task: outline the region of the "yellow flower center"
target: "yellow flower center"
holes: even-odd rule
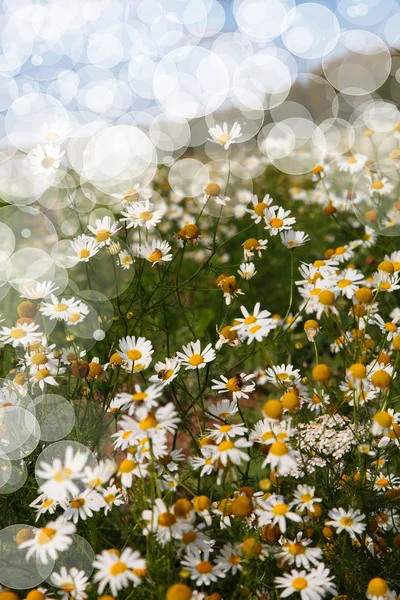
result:
[[[284,221],[282,219],[275,217],[270,220],[270,226],[273,228],[281,228],[284,223]]]
[[[176,522],[176,518],[172,513],[166,512],[161,514],[160,514],[158,518],[158,524],[162,527],[169,527],[173,526]]]
[[[38,381],[42,380],[49,376],[50,376],[50,371],[47,369],[46,368],[38,370],[34,377]]]
[[[354,521],[353,520],[353,519],[347,516],[340,518],[340,524],[346,527],[351,527]]]
[[[134,349],[127,351],[127,356],[129,360],[135,361],[141,358],[142,357],[142,353],[138,350]]]
[[[69,320],[71,323],[75,323],[79,321],[81,318],[81,314],[79,313],[74,313],[69,316]]]
[[[158,422],[154,415],[150,415],[145,418],[141,420],[139,425],[141,430],[146,430],[154,428],[157,426]]]
[[[105,241],[109,239],[111,235],[111,232],[108,230],[99,230],[96,235],[96,241],[100,243]]]
[[[212,570],[212,564],[208,561],[202,561],[196,566],[196,570],[201,574],[207,574],[211,572]]]
[[[156,262],[160,260],[162,257],[162,253],[157,247],[153,252],[149,254],[148,259],[148,260],[152,262]]]
[[[264,215],[264,211],[267,207],[267,204],[263,202],[260,202],[254,206],[254,211],[256,215],[261,217]]]
[[[277,503],[272,509],[273,514],[276,516],[284,516],[288,511],[289,510],[289,506],[283,503]]]
[[[90,251],[88,249],[84,248],[85,249],[81,249],[78,253],[78,258],[88,258],[90,255]]]
[[[300,591],[305,589],[308,587],[308,583],[306,579],[302,577],[296,577],[292,582],[292,586],[296,591]]]
[[[192,531],[183,535],[183,536],[181,541],[186,545],[193,543],[197,538],[198,537],[196,532]]]
[[[149,211],[144,211],[139,214],[140,219],[147,221],[151,220],[153,216],[151,212]]]
[[[292,556],[296,556],[304,554],[306,550],[304,546],[301,545],[303,544],[297,543],[292,543],[288,545],[288,551]]]
[[[62,482],[70,478],[72,474],[72,470],[68,467],[64,467],[59,471],[54,474],[53,479],[57,482]]]
[[[385,580],[381,578],[378,577],[371,580],[368,585],[367,591],[373,596],[382,597],[386,596],[387,593],[389,589],[387,584]]]
[[[10,337],[16,339],[20,339],[25,336],[26,332],[22,329],[17,329],[19,328],[12,330],[10,333]]]
[[[219,431],[223,433],[228,432],[232,430],[232,426],[230,425],[224,425],[219,428]]]
[[[42,365],[46,363],[47,362],[47,358],[45,354],[43,353],[35,353],[31,358],[31,360],[32,364],[37,365]]]
[[[127,473],[131,472],[135,469],[136,465],[137,464],[133,461],[129,459],[125,459],[120,463],[119,467],[119,471],[122,473]]]
[[[188,360],[189,364],[192,366],[198,366],[203,363],[204,363],[204,359],[202,355],[200,354],[193,354]]]
[[[136,393],[132,395],[132,400],[135,401],[141,401],[145,400],[148,396],[148,394],[144,392],[139,392],[141,393]]]
[[[390,483],[388,479],[384,477],[379,479],[378,478],[377,482],[376,482],[378,486],[383,487],[387,487],[389,484]]]
[[[390,331],[388,332],[393,332],[393,333],[397,331],[397,328],[395,324],[391,322],[389,322],[385,324],[385,330]]]
[[[241,380],[236,377],[232,377],[234,378],[231,378],[227,381],[226,386],[227,390],[231,392],[236,392],[240,390],[241,388],[240,382]]]
[[[245,318],[243,322],[245,325],[249,325],[254,323],[258,320],[257,319],[254,315],[249,315],[249,316]]]
[[[218,445],[218,449],[220,452],[224,452],[230,450],[234,448],[234,444],[231,441],[227,440],[222,442]]]
[[[302,503],[307,502],[308,502],[312,500],[312,496],[311,495],[306,493],[306,494],[301,495],[300,499]]]
[[[41,162],[42,167],[46,168],[50,168],[53,164],[54,163],[54,159],[53,158],[49,156],[45,156]]]
[[[115,563],[110,567],[110,575],[115,576],[119,575],[123,573],[127,570],[127,566],[125,562],[120,561]]]
[[[356,164],[358,162],[356,158],[352,157],[350,157],[347,159],[347,163],[350,164]]]
[[[37,537],[37,540],[38,544],[43,545],[50,543],[51,539],[53,538],[56,533],[56,530],[52,528],[45,527],[40,530],[40,531]]]
[[[338,282],[338,287],[340,288],[344,288],[349,286],[350,284],[351,286],[351,280],[347,279],[343,279]]]
[[[221,189],[219,185],[219,184],[212,182],[208,184],[205,189],[205,194],[209,195],[210,196],[219,196],[220,192],[221,194]]]
[[[167,380],[173,375],[174,371],[173,369],[168,369],[170,370],[162,369],[164,370],[160,370],[158,374],[158,378],[164,381]]]
[[[372,187],[372,188],[376,190],[380,190],[384,187],[384,183],[381,180],[377,180],[373,182]]]
[[[116,497],[114,494],[111,493],[104,496],[104,499],[107,504],[109,504],[115,501]]]
[[[68,305],[64,303],[57,303],[54,307],[55,312],[61,312],[65,311],[68,307]]]
[[[70,503],[71,508],[78,509],[85,505],[85,501],[83,498],[79,498],[70,502]]]
[[[225,145],[231,138],[231,136],[230,135],[226,133],[222,133],[219,137],[217,141],[222,145]]]
[[[288,454],[288,449],[287,445],[283,442],[276,442],[271,445],[270,452],[276,456],[283,456],[287,454]]]

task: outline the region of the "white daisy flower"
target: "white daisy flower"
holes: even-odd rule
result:
[[[243,317],[237,318],[235,320],[238,324],[233,326],[231,329],[238,332],[244,340],[246,338],[249,345],[254,339],[260,341],[270,333],[276,326],[276,324],[273,319],[269,318],[271,314],[268,310],[260,310],[260,304],[258,301],[254,307],[253,312],[250,314],[244,306],[240,307]]]
[[[62,297],[61,300],[52,294],[51,297],[51,302],[43,302],[40,307],[40,312],[45,316],[49,317],[50,320],[57,319],[68,321],[71,315],[75,313],[79,313],[80,306],[82,304],[80,300],[73,297],[69,298]]]
[[[162,361],[157,362],[154,367],[157,373],[156,375],[152,375],[149,379],[150,382],[158,385],[165,386],[171,383],[178,375],[179,371],[181,367],[181,364],[178,358],[174,357],[172,358],[166,358],[164,362]]]
[[[66,520],[72,520],[76,525],[80,519],[84,520],[93,516],[93,513],[98,512],[104,505],[104,499],[96,490],[91,490],[78,497],[76,497],[69,501],[69,506],[65,509],[64,516]]]
[[[119,264],[122,269],[127,270],[134,264],[134,260],[131,254],[126,250],[123,250],[119,253],[118,258]]]
[[[143,337],[128,336],[120,339],[118,353],[124,362],[124,367],[129,371],[137,371],[142,370],[150,364],[154,350],[151,342]]]
[[[311,565],[318,566],[323,555],[321,548],[310,547],[312,540],[308,539],[302,539],[302,532],[300,532],[293,541],[284,538],[280,540],[280,542],[282,549],[277,555],[284,563],[291,566],[293,565],[299,568],[310,570]]]
[[[242,549],[240,543],[230,544],[232,543],[226,543],[222,548],[220,554],[218,562],[219,567],[226,572],[231,572],[234,576],[238,571],[242,571],[243,567],[242,563],[243,561],[243,554]]]
[[[124,206],[128,205],[134,202],[142,201],[151,198],[152,194],[152,190],[141,190],[139,182],[131,187],[126,189],[123,193],[115,193],[111,194],[112,197],[122,202]]]
[[[256,271],[254,263],[250,262],[246,263],[242,263],[240,266],[239,270],[237,271],[241,278],[246,280],[250,280],[251,279],[256,275],[257,271]]]
[[[258,526],[261,527],[267,524],[278,525],[281,532],[284,534],[286,530],[286,519],[299,523],[302,520],[300,516],[290,510],[290,505],[285,502],[283,496],[273,494],[266,500],[257,497],[257,502],[258,508],[256,508],[255,512],[258,517]]]
[[[62,596],[61,600],[70,600],[71,597],[75,600],[83,600],[88,597],[85,591],[88,585],[88,578],[83,570],[82,572],[75,567],[73,567],[69,570],[62,566],[60,573],[52,573],[50,578],[53,585],[61,590],[58,593]]]
[[[212,385],[212,389],[218,390],[218,393],[232,393],[232,397],[236,400],[240,398],[249,398],[248,394],[252,392],[255,388],[255,384],[250,381],[254,376],[254,374],[248,374],[242,373],[228,379],[223,375],[220,376],[221,381],[214,379],[211,381],[216,385]]]
[[[142,517],[145,523],[145,528],[142,530],[144,535],[154,534],[159,542],[164,545],[172,539],[182,539],[183,534],[191,528],[191,524],[177,519],[172,508],[167,508],[163,500],[158,497],[151,509],[143,510]]]
[[[47,298],[53,294],[58,288],[53,282],[49,281],[40,282],[32,281],[20,286],[21,297],[30,299],[34,300]]]
[[[222,425],[216,424],[213,425],[214,429],[207,429],[207,436],[212,439],[215,439],[216,443],[219,444],[225,440],[229,440],[238,436],[246,435],[247,431],[247,427],[242,423],[238,424],[220,424]]]
[[[239,438],[235,440],[225,440],[218,444],[218,446],[209,446],[212,456],[213,463],[219,463],[226,467],[230,464],[240,466],[243,462],[247,462],[251,459],[248,453],[243,451],[244,448],[248,448],[252,446],[252,442],[243,438]]]
[[[258,240],[255,238],[248,238],[242,245],[244,253],[244,259],[247,261],[251,259],[257,251],[259,258],[262,256],[262,251],[266,250],[267,245],[269,240],[261,240],[263,239]]]
[[[296,248],[302,246],[310,240],[309,236],[302,231],[295,231],[292,230],[288,231],[283,231],[280,235],[282,243],[284,246],[290,249]]]
[[[71,312],[66,320],[66,324],[69,326],[74,326],[82,322],[86,318],[90,311],[88,306],[84,303],[80,301],[78,305]]]
[[[316,569],[312,569],[310,572],[293,570],[289,573],[275,578],[276,586],[281,589],[280,597],[285,598],[295,593],[299,593],[301,600],[320,600],[325,597],[327,592],[333,596],[338,592],[332,582],[333,578],[330,574],[329,570],[325,568],[325,566],[322,562]]]
[[[293,453],[285,442],[275,441],[270,446],[268,454],[264,461],[262,467],[264,468],[268,463],[272,469],[275,469],[279,474],[284,475],[288,474],[291,470],[296,468],[297,463]]]
[[[271,206],[265,210],[264,219],[265,223],[265,227],[269,232],[271,236],[277,235],[279,233],[285,230],[289,230],[293,227],[291,226],[296,223],[296,218],[290,217],[291,211],[289,210],[285,211],[283,207]]]
[[[313,513],[314,511],[314,504],[319,503],[323,499],[315,497],[315,487],[307,485],[298,485],[295,491],[292,504],[296,507],[297,511],[301,513],[307,510]]]
[[[372,318],[370,322],[372,324],[376,324],[379,328],[382,333],[387,336],[387,341],[391,341],[398,335],[399,329],[397,325],[395,320],[390,321],[386,322],[383,319],[379,314],[375,314]]]
[[[252,195],[251,201],[253,206],[251,208],[247,208],[246,212],[250,214],[252,219],[254,220],[256,224],[260,223],[264,215],[266,209],[272,205],[274,199],[270,197],[269,194],[266,194],[261,202],[256,195]]]
[[[224,147],[225,150],[228,150],[231,145],[242,135],[241,131],[241,127],[239,123],[235,122],[229,131],[227,122],[223,122],[222,128],[219,124],[214,127],[209,128],[209,133],[211,137],[208,140],[219,144]]]
[[[27,549],[26,556],[27,562],[33,555],[41,563],[46,565],[51,560],[55,560],[59,557],[59,552],[63,552],[71,546],[73,541],[72,536],[76,531],[76,527],[73,523],[65,522],[64,517],[59,518],[46,524],[43,528],[35,530],[34,537],[20,544],[18,548],[22,550]]]
[[[42,123],[40,129],[40,133],[42,137],[44,142],[51,144],[57,142],[59,143],[65,140],[68,136],[70,132],[70,128],[68,124],[61,121],[57,120],[49,123],[47,122]]]
[[[30,381],[34,388],[37,384],[41,390],[44,390],[46,384],[54,386],[58,386],[58,384],[48,368],[40,366],[38,370],[30,377]]]
[[[58,501],[52,498],[50,498],[45,494],[42,493],[32,502],[28,505],[36,510],[36,522],[42,515],[47,514],[54,514],[54,513],[59,505]]]
[[[120,409],[124,411],[127,410],[129,415],[133,415],[138,406],[144,406],[148,409],[158,406],[158,402],[156,400],[162,396],[162,386],[158,385],[151,385],[142,390],[141,385],[135,384],[133,393],[121,392],[116,395],[116,399],[119,405]]]
[[[357,534],[362,534],[366,528],[365,517],[358,509],[348,509],[347,511],[340,507],[330,510],[328,513],[330,520],[326,522],[326,525],[334,527],[338,534],[345,530],[349,534],[351,538],[355,539]]]
[[[97,554],[93,565],[96,570],[93,580],[95,583],[99,583],[98,588],[98,592],[100,595],[109,584],[113,596],[117,597],[120,590],[133,586],[135,587],[141,583],[141,575],[146,572],[146,561],[140,557],[139,551],[134,551],[129,547],[125,547],[121,553],[114,550],[103,550],[101,554]]]
[[[195,581],[197,586],[206,585],[208,586],[219,579],[225,577],[226,573],[220,566],[219,564],[215,565],[209,561],[211,548],[207,548],[202,552],[196,548],[192,549],[188,550],[184,560],[181,561],[181,565],[187,569],[191,574],[190,578]]]
[[[89,259],[95,255],[99,251],[100,247],[95,239],[84,234],[82,234],[70,241],[71,250],[75,253],[71,256],[67,257],[77,262],[89,262]]]
[[[176,354],[182,364],[186,366],[185,370],[198,369],[204,368],[208,362],[212,362],[215,358],[216,354],[210,343],[202,351],[200,339],[195,342],[189,342],[188,346],[183,346],[183,352],[177,352]]]
[[[53,459],[52,463],[40,462],[36,469],[36,475],[40,478],[46,481],[40,485],[41,491],[49,497],[61,501],[68,499],[68,497],[73,497],[79,495],[79,488],[76,482],[80,480],[83,474],[83,470],[86,464],[88,457],[87,453],[79,451],[75,452],[73,446],[67,446],[63,460],[57,457]]]
[[[103,494],[104,504],[103,506],[104,510],[104,514],[107,515],[112,509],[112,505],[118,506],[123,505],[125,502],[122,495],[121,490],[114,484],[113,484],[101,489],[101,493]]]
[[[57,169],[60,167],[61,161],[66,151],[61,151],[60,145],[46,144],[43,149],[39,144],[29,153],[28,158],[29,158],[29,162],[35,174],[40,175],[51,175],[55,174]]]
[[[337,282],[334,291],[344,296],[349,299],[353,297],[359,286],[363,284],[365,280],[363,274],[354,269],[349,268],[339,273]]]
[[[341,157],[337,159],[338,169],[342,172],[349,173],[352,175],[359,173],[362,171],[368,158],[366,155],[359,153],[355,153],[354,155]]]
[[[390,194],[394,188],[394,184],[386,177],[382,177],[381,179],[377,179],[371,183],[370,190],[369,190],[371,195],[378,195],[382,196]]]
[[[0,333],[0,341],[6,344],[10,344],[15,348],[19,346],[26,346],[37,343],[44,333],[37,331],[39,325],[32,323],[27,324],[25,323],[20,323],[13,327],[3,327]]]
[[[111,237],[117,233],[121,228],[118,224],[118,222],[112,222],[111,218],[110,216],[106,216],[100,219],[96,219],[94,226],[88,224],[88,228],[94,236],[100,248],[105,246],[109,246],[111,242]]]
[[[148,230],[154,227],[159,223],[160,223],[164,215],[165,210],[155,210],[155,204],[146,199],[144,202],[136,202],[127,206],[121,213],[124,217],[120,220],[126,223],[127,229],[139,227],[144,227]]]
[[[220,401],[215,404],[211,404],[208,408],[208,413],[215,417],[220,418],[218,419],[228,420],[234,416],[238,411],[238,406],[236,400],[230,401],[232,400],[223,399],[225,400]]]
[[[275,365],[265,370],[266,376],[266,382],[273,384],[277,387],[286,386],[297,386],[301,381],[301,374],[299,369],[295,369],[291,364],[283,365]]]
[[[153,240],[151,244],[146,242],[141,248],[141,256],[146,260],[152,263],[152,267],[161,262],[168,262],[172,260],[171,247],[166,241]]]

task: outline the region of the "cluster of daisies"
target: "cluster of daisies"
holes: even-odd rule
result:
[[[347,212],[358,217],[362,223],[376,232],[384,232],[388,235],[396,234],[400,221],[399,187],[397,174],[399,155],[398,143],[400,124],[396,122],[391,130],[384,133],[365,128],[357,138],[358,150],[324,160],[313,169],[312,176],[315,186],[311,187],[303,182],[290,188],[291,198],[307,204],[317,204],[323,206],[326,215]]]
[[[146,299],[135,320],[125,314],[116,300],[116,327],[110,330],[112,342],[88,351],[79,341],[80,325],[90,320],[91,306],[59,289],[56,281],[34,281],[21,284],[15,325],[1,327],[0,340],[16,353],[10,380],[1,388],[0,443],[7,445],[7,423],[3,416],[24,399],[56,389],[87,414],[93,410],[101,425],[105,443],[85,449],[72,435],[61,452],[30,462],[38,485],[36,496],[28,500],[35,526],[21,526],[14,538],[24,562],[55,566],[46,584],[27,593],[26,600],[46,600],[58,595],[64,600],[147,598],[154,600],[229,600],[240,597],[261,600],[292,597],[304,600],[340,599],[397,600],[400,588],[396,579],[400,536],[398,456],[400,445],[400,417],[397,380],[400,366],[400,311],[395,300],[399,288],[400,252],[393,247],[377,261],[363,262],[362,252],[377,243],[376,222],[388,227],[389,220],[380,221],[379,200],[394,190],[364,154],[338,158],[313,169],[314,190],[291,187],[292,199],[324,203],[327,217],[348,208],[357,200],[349,191],[338,199],[328,176],[335,166],[345,175],[364,175],[372,181],[368,192],[376,199],[376,215],[370,212],[363,233],[348,243],[328,250],[311,263],[301,262],[292,280],[289,306],[284,317],[268,311],[268,286],[262,285],[267,298],[235,305],[246,284],[256,276],[260,264],[279,238],[293,266],[297,248],[309,241],[307,233],[293,229],[297,219],[267,193],[262,199],[237,185],[228,196],[230,151],[242,134],[238,123],[210,128],[210,140],[226,152],[225,180],[209,181],[194,199],[168,189],[163,169],[157,174],[151,191],[137,185],[113,195],[114,213],[87,222],[80,235],[69,241],[68,268],[88,270],[107,253],[115,260],[115,278],[137,265],[136,293]],[[179,296],[203,291],[188,285],[200,274],[223,293],[219,319],[215,316],[208,339],[199,339]],[[168,317],[148,308],[161,291],[162,299],[157,308],[175,295],[182,309],[182,326],[177,335],[150,339],[148,323],[168,325]],[[222,266],[231,261],[224,244],[241,230],[240,221],[258,233],[242,242],[235,275],[227,267],[215,277],[206,268],[214,256]],[[51,141],[32,152],[31,162],[37,173],[53,173],[62,166],[63,151]],[[79,563],[77,535],[91,536],[96,531],[97,548],[89,570]],[[179,272],[194,261],[200,266],[180,287]],[[65,552],[78,557],[74,566],[58,566]],[[249,173],[258,169],[257,156],[243,161]],[[226,206],[234,218],[220,219]],[[150,279],[152,288],[146,296],[144,287]],[[270,239],[261,239],[260,230],[266,230]]]

